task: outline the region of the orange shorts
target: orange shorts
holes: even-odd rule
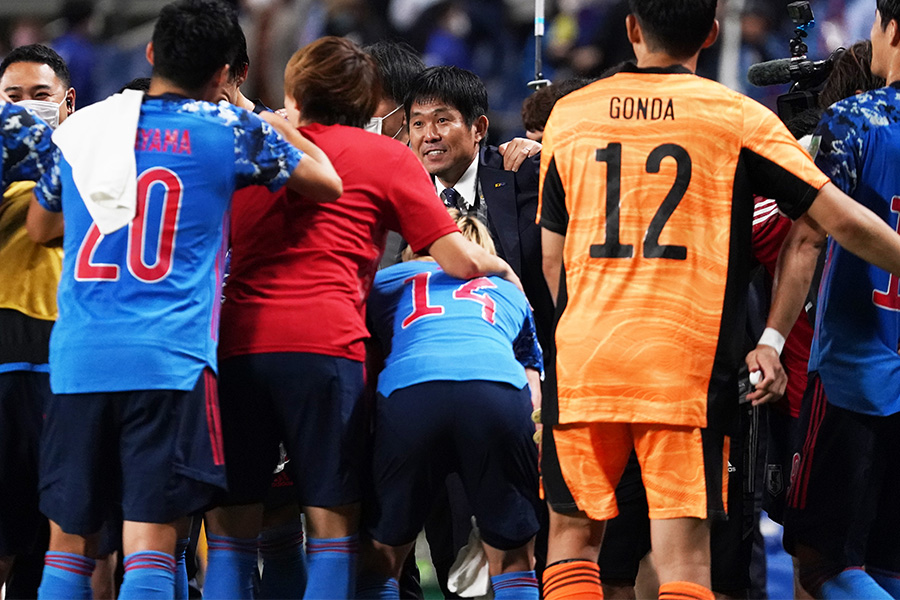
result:
[[[727,496],[729,438],[699,428],[652,424],[610,423],[579,423],[553,426],[552,433],[556,457],[563,479],[576,507],[594,520],[609,520],[618,514],[615,491],[633,447],[640,464],[651,519],[691,517],[702,518],[724,515]],[[553,494],[547,496],[556,510]],[[545,488],[554,485],[546,481]]]

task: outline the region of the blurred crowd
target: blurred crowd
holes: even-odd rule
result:
[[[498,142],[523,133],[520,115],[521,102],[530,92],[527,83],[535,78],[534,0],[231,0],[239,10],[248,41],[252,70],[245,89],[271,107],[282,105],[282,68],[293,50],[325,35],[343,35],[363,45],[382,39],[403,39],[420,52],[427,65],[456,65],[476,72],[486,84],[491,100],[491,142]],[[114,0],[65,0],[55,18],[7,16],[0,7],[0,59],[11,47],[49,41],[69,64],[82,107],[115,92],[122,81],[150,75],[143,53],[152,23],[141,22],[139,16],[128,18]],[[633,57],[623,29],[628,0],[546,0],[546,33],[543,42],[543,76],[556,82],[573,77],[596,77],[608,68]],[[720,65],[721,41],[701,56],[700,74],[718,80],[723,70],[738,70],[740,91],[774,108],[775,99],[785,86],[759,89],[746,82],[746,70],[754,63],[790,56],[789,45],[793,27],[786,11],[787,0],[727,0],[719,3],[721,22],[733,16],[742,36],[738,63]],[[867,37],[874,14],[867,0],[811,0],[816,22],[807,41],[811,59],[825,58],[833,49]]]

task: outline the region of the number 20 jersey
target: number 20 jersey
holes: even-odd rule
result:
[[[566,236],[563,254],[566,301],[556,330],[558,406],[544,400],[549,421],[566,422],[626,422],[728,428],[737,404],[736,376],[743,350],[754,192],[778,200],[779,208],[793,219],[803,214],[827,179],[771,111],[717,83],[698,77],[681,67],[643,70],[629,64],[624,71],[567,95],[556,104],[544,132],[541,171],[541,203],[538,220],[542,227]]]
[[[51,387],[55,393],[87,393],[158,389],[191,390],[204,367],[216,368],[216,344],[229,210],[234,189],[262,183],[274,190],[283,186],[303,155],[255,115],[223,103],[218,105],[169,95],[143,100],[135,145],[138,182],[136,215],[128,225],[105,236],[99,232],[75,187],[70,164],[58,153],[56,164],[42,179],[34,191],[39,202],[50,211],[63,211],[65,222],[63,271],[58,293],[59,316],[50,338]]]

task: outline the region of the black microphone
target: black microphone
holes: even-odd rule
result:
[[[802,80],[828,68],[830,59],[814,61],[804,58],[788,58],[768,61],[752,65],[748,70],[747,79],[753,85],[759,87],[789,83]]]

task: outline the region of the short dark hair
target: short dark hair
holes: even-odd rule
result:
[[[631,13],[637,18],[651,50],[661,50],[678,59],[688,58],[699,52],[713,27],[716,13],[716,0],[629,0]]]
[[[47,46],[39,44],[31,44],[14,48],[3,60],[0,64],[0,77],[2,77],[7,69],[11,64],[23,62],[28,62],[48,65],[51,68],[62,83],[64,88],[68,89],[71,85],[71,77],[66,63],[60,55],[54,50]]]
[[[467,126],[471,126],[475,120],[486,114],[489,108],[487,91],[481,79],[470,71],[453,66],[434,66],[423,71],[412,83],[410,92],[405,102],[406,113],[409,120],[411,106],[415,102],[425,103],[439,101],[447,104],[460,112]]]
[[[873,74],[871,70],[872,49],[871,40],[855,42],[838,57],[821,90],[818,100],[820,108],[824,109],[841,100],[852,96],[859,91],[867,91],[882,87],[886,84],[885,79]]]
[[[416,76],[426,69],[426,65],[412,47],[404,42],[382,40],[363,48],[375,61],[381,79],[383,95],[388,97],[399,105],[404,103],[409,93],[412,82]]]
[[[882,30],[886,29],[891,20],[896,20],[900,24],[900,0],[876,0],[876,6],[881,18],[881,26]]]
[[[303,118],[327,125],[339,124],[362,127],[370,120],[377,107],[381,93],[381,87],[375,60],[347,37],[326,36],[298,50],[290,59],[285,70],[285,92],[295,100],[302,113]]]
[[[165,6],[161,11],[153,32],[154,61],[153,74],[164,78],[187,90],[197,90],[203,87],[222,66],[232,64],[237,53],[237,45],[235,28],[239,28],[233,8],[216,0],[179,0]]]
[[[247,48],[246,38],[238,21],[236,21],[235,41],[236,45],[236,52],[233,60],[229,65],[229,77],[232,82],[238,77],[243,74],[245,70],[249,67],[250,61]]]
[[[149,92],[151,78],[141,77],[139,78],[135,78],[124,85],[118,90],[118,93],[122,93],[126,90],[134,90],[141,91],[146,93]]]
[[[564,96],[594,81],[587,78],[570,78],[559,83],[555,83],[541,88],[526,98],[523,102],[521,112],[523,124],[527,131],[542,131],[556,102]]]

